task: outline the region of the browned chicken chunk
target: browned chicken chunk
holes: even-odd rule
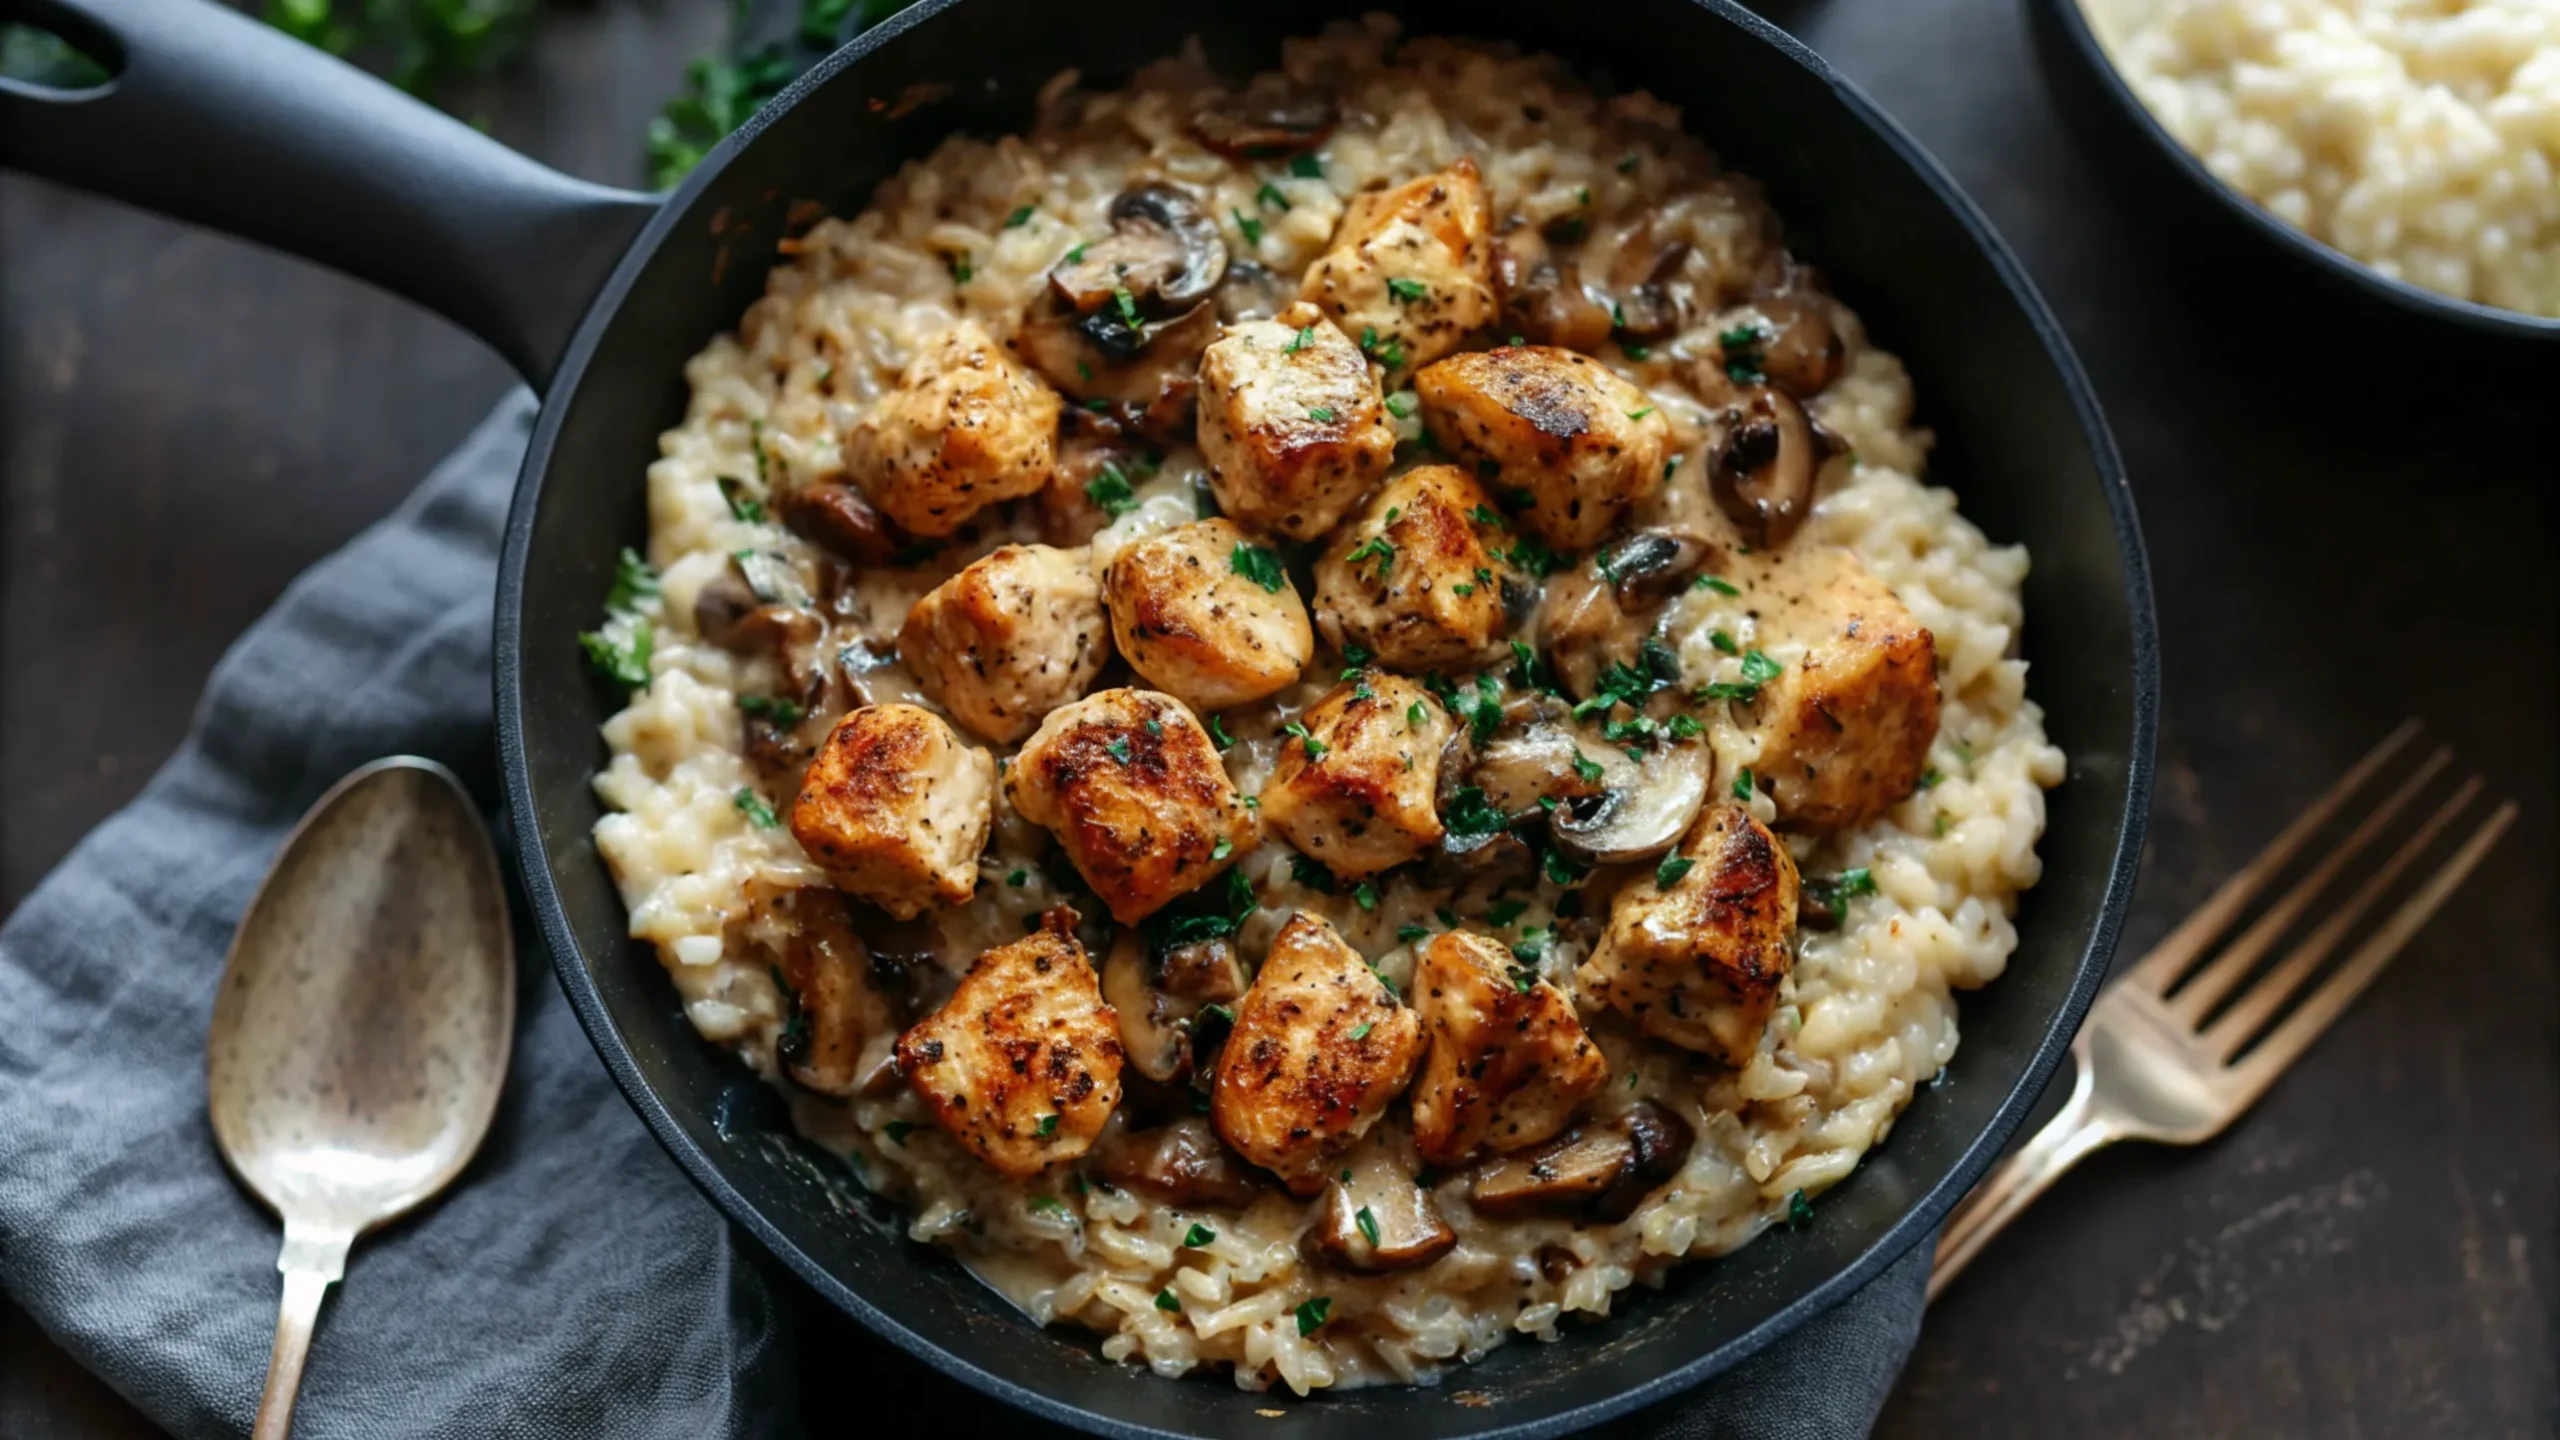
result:
[[[1439,842],[1444,831],[1434,803],[1442,752],[1452,729],[1447,715],[1419,684],[1385,671],[1369,670],[1331,691],[1300,718],[1305,735],[1285,741],[1261,796],[1264,818],[1299,850],[1347,879],[1370,876],[1415,858]]]
[[[828,872],[835,887],[872,902],[897,918],[909,918],[932,906],[959,904],[972,896],[977,863],[992,824],[994,763],[987,753],[965,744],[940,717],[919,707],[892,703],[856,708],[837,721],[810,767],[789,813],[789,827],[809,857]]]
[[[1235,1025],[1217,1064],[1211,1115],[1219,1133],[1240,1155],[1278,1175],[1295,1194],[1314,1195],[1325,1183],[1328,1163],[1368,1131],[1411,1078],[1422,1048],[1419,1020],[1327,922],[1300,911],[1278,933],[1251,989],[1237,1006]]]
[[[1044,914],[1042,927],[1023,939],[982,953],[942,1008],[906,1032],[897,1045],[898,1065],[939,1124],[992,1168],[1015,1179],[1029,1178],[1051,1165],[1081,1157],[1101,1133],[1120,1097],[1122,1054],[1114,1013],[1101,999],[1096,973],[1074,935],[1075,913],[1061,906]]]
[[[929,538],[950,535],[983,507],[1037,491],[1047,482],[1055,459],[1061,403],[1057,394],[1017,363],[973,321],[963,321],[924,349],[908,366],[895,389],[881,398],[854,428],[845,448],[849,469],[879,512],[910,534]]]
[[[1791,939],[1796,927],[1800,877],[1787,847],[1737,803],[1709,807],[1676,854],[1678,862],[1630,881],[1617,895],[1604,936],[1576,975],[1584,999],[1625,1012],[1647,1034],[1739,1067],[1755,1052],[1792,965]],[[1676,869],[1667,890],[1658,880]]]
[[[1335,318],[1346,333],[1358,336],[1394,375],[1452,353],[1472,332],[1494,320],[1498,304],[1492,276],[1491,210],[1475,163],[1464,157],[1451,166],[1390,189],[1359,194],[1348,203],[1327,251],[1308,268],[1299,293]]]
[[[1555,347],[1509,346],[1453,356],[1415,377],[1427,428],[1442,447],[1472,463],[1489,484],[1519,502],[1521,524],[1560,550],[1589,550],[1614,528],[1630,506],[1653,493],[1662,483],[1670,425],[1644,391],[1588,356]]]
[[[1007,794],[1020,815],[1052,831],[1083,878],[1121,924],[1135,924],[1172,900],[1210,881],[1258,844],[1258,822],[1231,784],[1216,747],[1191,711],[1168,695],[1137,689],[1106,690],[1055,710],[1014,757],[1006,775]]]
[[[1791,660],[1749,706],[1762,738],[1753,774],[1776,803],[1782,824],[1827,831],[1866,823],[1911,793],[1923,771],[1941,716],[1933,635],[1853,555],[1842,549],[1821,549],[1770,558],[1748,593],[1757,608],[1760,648]]]
[[[1446,464],[1417,467],[1394,479],[1369,502],[1358,521],[1338,532],[1315,568],[1317,623],[1334,647],[1362,646],[1390,666],[1413,671],[1472,669],[1508,653],[1504,582],[1513,572],[1502,554],[1510,537],[1488,493],[1462,471]]]
[[[1301,540],[1327,532],[1388,468],[1397,441],[1368,362],[1345,335],[1310,305],[1298,304],[1273,319],[1231,325],[1201,359],[1198,442],[1210,466],[1212,490],[1223,510],[1243,522]]]
[[[1608,1063],[1575,1015],[1572,1001],[1556,987],[1519,966],[1507,946],[1485,935],[1452,930],[1434,936],[1420,951],[1412,989],[1430,1047],[1412,1095],[1413,1135],[1422,1158],[1436,1165],[1459,1166],[1480,1150],[1505,1153],[1539,1143],[1563,1130],[1581,1102],[1607,1085]]]
[[[1006,545],[977,560],[925,595],[909,613],[897,637],[899,656],[924,692],[975,733],[1000,744],[1021,740],[1049,711],[1083,693],[1110,659],[1111,647],[1101,596],[1083,553],[1038,545]]]
[[[1283,571],[1238,565],[1238,551],[1251,543],[1248,536],[1232,522],[1219,517],[1183,526],[1123,547],[1113,558],[1104,577],[1113,633],[1121,652],[1140,675],[1200,711],[1222,710],[1265,698],[1294,681],[1313,653],[1314,638],[1303,603]],[[1266,573],[1279,581],[1275,591],[1244,570]]]

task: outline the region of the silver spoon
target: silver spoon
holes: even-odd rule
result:
[[[237,930],[213,1008],[207,1070],[212,1127],[226,1164],[283,1222],[283,1297],[254,1440],[285,1440],[322,1296],[341,1274],[353,1240],[440,1192],[473,1156],[489,1126],[507,1071],[514,1014],[512,939],[495,853],[477,812],[453,774],[430,760],[395,756],[355,770],[320,799],[292,832]]]

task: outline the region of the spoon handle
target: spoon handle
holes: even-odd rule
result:
[[[301,1377],[326,1289],[341,1276],[352,1235],[298,1224],[289,1218],[277,1268],[283,1273],[281,1306],[266,1379],[251,1440],[287,1440]]]

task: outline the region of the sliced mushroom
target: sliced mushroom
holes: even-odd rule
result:
[[[785,1022],[776,1039],[776,1060],[794,1082],[816,1093],[841,1098],[873,1089],[885,1068],[895,1077],[893,1046],[900,1028],[878,987],[869,949],[855,930],[847,901],[833,892],[816,888],[792,892],[784,903],[795,923],[773,970],[784,987]]]
[[[1618,332],[1633,340],[1646,341],[1662,339],[1681,329],[1681,307],[1672,283],[1690,256],[1691,248],[1685,242],[1655,249],[1649,224],[1639,228],[1618,251],[1608,278],[1617,302],[1614,318]]]
[[[1163,439],[1187,439],[1199,357],[1219,331],[1219,317],[1213,297],[1228,269],[1227,249],[1216,225],[1189,191],[1160,181],[1124,191],[1111,205],[1112,233],[1078,247],[1055,266],[1009,345],[1062,392],[1076,399],[1115,406],[1125,423]]]
[[[1125,291],[1142,315],[1163,316],[1182,311],[1209,297],[1225,273],[1228,254],[1216,224],[1188,189],[1158,181],[1135,187],[1117,196],[1108,212],[1113,228],[1108,235],[1079,247],[1049,272],[1049,290],[1081,316],[1101,315],[1124,331],[1137,329],[1139,321],[1117,302]]]
[[[1203,1005],[1231,1002],[1243,993],[1247,978],[1229,940],[1217,938],[1180,946],[1155,957],[1140,930],[1123,929],[1114,943],[1101,975],[1102,996],[1114,1007],[1128,1063],[1149,1079],[1168,1084],[1187,1078],[1193,1069],[1193,1026]]]
[[[1714,547],[1698,537],[1677,531],[1641,531],[1620,540],[1585,564],[1548,581],[1539,624],[1541,640],[1556,676],[1573,696],[1589,698],[1611,666],[1642,663],[1656,613],[1664,600],[1680,591],[1715,552]]]
[[[1766,549],[1785,545],[1812,507],[1817,476],[1827,456],[1813,424],[1800,405],[1780,389],[1760,385],[1745,392],[1738,403],[1719,416],[1719,435],[1709,459],[1709,492],[1751,545]]]
[[[1829,387],[1838,377],[1845,362],[1845,344],[1831,320],[1828,301],[1817,295],[1785,295],[1757,301],[1754,306],[1763,317],[1760,368],[1770,382],[1801,401]]]
[[[1495,240],[1494,279],[1503,304],[1498,328],[1537,343],[1589,352],[1597,350],[1609,337],[1613,323],[1609,309],[1586,292],[1574,263],[1555,259],[1548,238],[1537,228],[1517,223]]]
[[[794,533],[856,564],[888,564],[914,542],[874,508],[855,486],[841,480],[827,480],[787,489],[775,503],[781,522]]]
[[[1216,297],[1219,318],[1226,324],[1271,318],[1297,298],[1294,287],[1285,285],[1272,270],[1254,261],[1240,260],[1230,264]]]
[[[1389,1146],[1372,1141],[1353,1156],[1343,1171],[1347,1176],[1326,1183],[1324,1205],[1316,1226],[1306,1237],[1312,1254],[1329,1265],[1363,1274],[1386,1273],[1429,1265],[1454,1248],[1458,1237],[1437,1211],[1432,1199]]]
[[[1645,1197],[1679,1171],[1694,1135],[1687,1123],[1665,1108],[1646,1100],[1604,1121],[1588,1122],[1534,1150],[1508,1156],[1479,1167],[1471,1185],[1474,1208],[1497,1219],[1532,1214],[1565,1214],[1614,1223],[1630,1217]]]
[[[1705,801],[1712,760],[1703,744],[1657,745],[1639,763],[1618,752],[1603,769],[1607,787],[1599,797],[1559,806],[1550,817],[1551,830],[1560,849],[1585,864],[1626,864],[1652,859],[1670,850],[1693,824]]]
[[[1283,76],[1261,75],[1244,91],[1224,96],[1204,107],[1191,121],[1190,132],[1203,146],[1230,160],[1266,159],[1305,153],[1320,145],[1336,125],[1339,113],[1331,97],[1291,86]]]
[[[1205,1116],[1190,1115],[1153,1129],[1135,1132],[1115,1125],[1092,1150],[1098,1172],[1109,1182],[1167,1204],[1195,1207],[1244,1208],[1267,1191],[1261,1173],[1228,1149]]]

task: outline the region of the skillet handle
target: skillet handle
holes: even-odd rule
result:
[[[0,0],[0,17],[46,28],[98,60],[113,77],[97,88],[69,91],[0,78],[0,164],[272,246],[371,282],[451,319],[492,346],[538,389],[546,386],[593,294],[657,204],[655,197],[592,184],[549,169],[345,63],[211,0]]]

